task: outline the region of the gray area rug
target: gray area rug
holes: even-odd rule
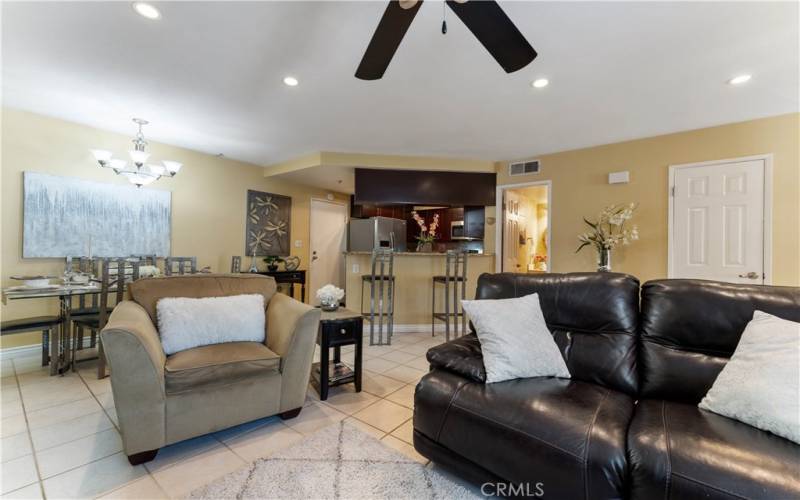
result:
[[[422,499],[461,499],[484,498],[475,489],[429,467],[423,465],[393,450],[371,436],[346,423],[340,422],[321,431],[286,449],[252,463],[247,467],[224,476],[189,494],[189,498],[208,499],[247,499],[251,498],[268,499],[367,499],[371,498]]]

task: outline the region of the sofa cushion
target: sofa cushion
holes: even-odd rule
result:
[[[481,346],[476,334],[472,333],[457,338],[449,342],[443,343],[428,350],[426,356],[427,360],[432,368],[440,368],[454,373],[474,381],[482,383],[486,382],[486,372],[483,362]]]
[[[800,498],[800,446],[785,439],[734,420],[700,409],[696,405],[659,400],[641,400],[637,405],[628,436],[631,499],[669,498],[756,499]]]
[[[432,441],[506,481],[525,483],[543,482],[547,498],[611,498],[624,496],[627,464],[625,450],[626,431],[633,412],[634,402],[628,395],[599,385],[566,379],[550,378],[521,379],[491,384],[476,383],[447,371],[435,369],[420,380],[415,393],[414,430]]]
[[[478,280],[476,299],[495,299],[517,297],[537,293],[546,323],[560,349],[572,379],[595,383],[635,396],[638,389],[638,375],[636,369],[636,354],[638,334],[639,300],[639,282],[634,276],[615,273],[518,274],[514,273],[482,274]]]
[[[800,322],[800,287],[785,287],[727,283],[702,280],[675,279],[650,281],[643,285],[641,295],[642,326],[639,365],[641,376],[641,397],[648,399],[662,399],[697,404],[708,391],[734,351],[746,326],[758,310],[792,321]]]
[[[165,369],[165,377],[166,393],[173,394],[213,386],[222,386],[238,382],[249,378],[263,376],[267,373],[273,372],[277,374],[280,368],[280,357],[260,342],[233,342],[199,347],[179,352],[167,358]]]
[[[276,285],[274,279],[266,276],[242,274],[194,274],[156,278],[143,278],[132,283],[129,287],[131,298],[146,310],[154,324],[158,324],[157,317],[157,303],[159,299],[169,297],[182,297],[193,298],[216,297],[250,294],[260,294],[264,296],[264,301],[266,305],[276,292]]]

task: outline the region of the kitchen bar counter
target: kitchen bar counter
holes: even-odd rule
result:
[[[394,252],[394,271],[396,287],[395,316],[396,333],[412,330],[430,332],[431,322],[432,276],[445,274],[445,253],[425,252]],[[346,300],[348,310],[360,311],[361,288],[362,282],[361,276],[370,273],[371,251],[345,252],[346,270]],[[493,253],[484,254],[469,254],[467,260],[467,299],[474,298],[478,275],[484,273],[494,273],[495,257]],[[437,310],[443,311],[443,285],[437,285]],[[369,284],[364,282],[364,309],[368,311]],[[444,324],[437,320],[437,328],[443,328]]]
[[[447,254],[443,252],[425,252],[407,251],[402,252],[394,252],[395,257],[400,256],[421,256],[434,257],[439,256],[443,257]],[[477,257],[494,257],[494,253],[470,253],[468,258]],[[372,252],[368,251],[353,251],[351,252],[343,252],[347,255],[364,255],[371,256]]]

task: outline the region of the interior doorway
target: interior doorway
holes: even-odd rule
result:
[[[738,283],[767,284],[771,283],[771,154],[743,158],[670,166],[668,273],[669,278],[696,278]]]
[[[348,216],[348,208],[346,204],[335,201],[311,198],[310,207],[310,226],[309,303],[317,305],[316,291],[326,284],[332,284],[340,288],[344,289],[345,280],[344,253],[346,249],[346,232]]]
[[[550,242],[552,186],[550,180],[497,187],[497,198],[500,202],[497,207],[498,228],[496,238],[496,247],[498,254],[496,261],[496,271],[524,273],[549,272],[550,268],[551,247]]]

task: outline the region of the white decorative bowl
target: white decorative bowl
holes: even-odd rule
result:
[[[32,279],[23,281],[24,286],[31,288],[45,288],[50,286],[50,278],[45,278],[43,279]]]

